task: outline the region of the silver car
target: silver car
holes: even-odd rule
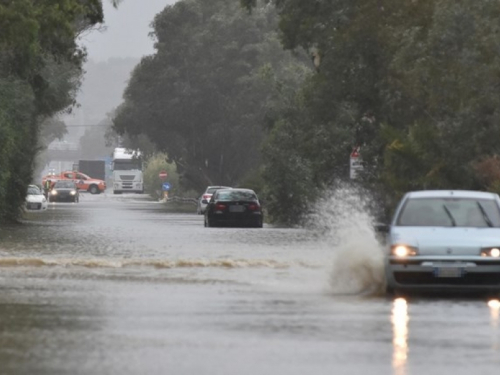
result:
[[[25,210],[32,212],[42,212],[48,209],[48,203],[46,198],[38,186],[34,185],[29,185],[28,187],[26,199],[25,204]]]
[[[223,186],[208,186],[202,196],[198,199],[197,212],[199,215],[204,214],[207,206],[212,196],[217,190],[222,189],[231,189],[231,187]]]
[[[491,292],[496,294],[500,292],[500,198],[497,194],[473,191],[423,191],[407,193],[400,202],[390,226],[386,228],[387,236],[387,253],[385,257],[385,270],[388,292],[432,291],[483,292]]]

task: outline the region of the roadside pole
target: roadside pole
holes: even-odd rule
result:
[[[165,182],[166,177],[167,179],[168,174],[166,170],[161,170],[158,176],[162,182],[161,186],[161,190],[163,194],[162,198],[161,199],[162,202],[167,202],[168,198],[168,192],[170,189],[170,184],[167,182]],[[168,188],[164,188],[167,186],[168,186]]]
[[[357,179],[358,175],[358,173],[362,171],[363,170],[363,166],[361,157],[360,152],[360,147],[358,146],[359,147],[354,147],[350,155],[350,179],[353,180]]]

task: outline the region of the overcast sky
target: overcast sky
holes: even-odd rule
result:
[[[155,15],[163,9],[167,4],[174,4],[177,0],[125,0],[119,5],[118,9],[113,8],[109,0],[103,0],[106,31],[102,32],[94,31],[88,34],[83,37],[81,43],[87,47],[88,53],[88,58],[95,61],[103,61],[113,57],[140,57],[153,53],[153,40],[147,35],[152,29],[150,25]]]

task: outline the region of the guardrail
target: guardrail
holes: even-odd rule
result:
[[[167,203],[169,202],[184,203],[192,204],[196,206],[198,203],[198,199],[196,198],[184,198],[173,196],[175,197],[169,197],[165,200],[166,199],[161,200]]]

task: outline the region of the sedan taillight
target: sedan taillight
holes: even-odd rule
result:
[[[215,205],[215,208],[217,211],[221,211],[225,209],[226,207],[226,205],[224,204],[219,203]]]
[[[260,210],[260,206],[258,204],[254,203],[250,203],[248,206],[248,209],[251,211],[256,211]]]

